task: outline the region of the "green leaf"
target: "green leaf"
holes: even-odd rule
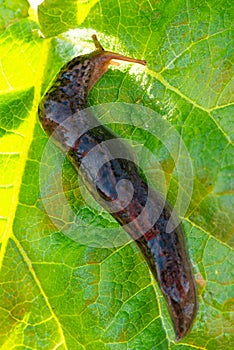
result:
[[[0,33],[1,68],[0,73],[0,153],[1,171],[0,176],[1,278],[0,301],[0,343],[3,349],[112,349],[233,349],[233,232],[232,205],[233,201],[231,176],[233,172],[233,55],[233,1],[206,2],[174,0],[170,1],[72,1],[46,0],[39,8],[38,16],[40,24],[26,16],[27,4],[23,1],[6,2],[0,13],[1,25],[6,29]],[[126,102],[150,108],[179,132],[190,155],[193,167],[193,188],[190,205],[182,220],[199,292],[199,307],[196,320],[190,333],[181,343],[175,343],[173,330],[163,297],[143,258],[133,242],[126,242],[127,236],[110,215],[89,198],[68,160],[63,163],[63,191],[58,186],[54,161],[62,159],[62,154],[54,146],[51,158],[43,158],[48,139],[41,127],[37,115],[38,103],[62,65],[76,55],[93,50],[92,33],[97,35],[105,49],[148,60],[146,69],[131,67],[124,64],[109,70],[90,92],[89,105],[113,102]],[[158,174],[164,175],[167,195],[172,205],[176,201],[179,179],[173,158],[164,143],[152,135],[157,126],[157,120],[148,119],[148,127],[131,125],[128,118],[122,117],[123,121],[116,124],[114,119],[110,126],[122,137],[127,138],[136,150],[145,147],[151,152],[152,158],[142,152],[140,160],[154,187],[158,188]],[[90,237],[98,237],[103,228],[115,232],[118,239],[125,241],[123,246],[98,248],[89,243]],[[45,200],[41,194],[41,167],[47,173],[49,197]],[[77,212],[76,221],[70,235],[63,234],[72,222],[71,208]],[[53,218],[45,208],[47,202],[53,210]],[[67,199],[65,206],[60,205],[63,192]],[[88,243],[79,240],[85,233]],[[41,38],[38,28],[47,38]],[[68,33],[62,32],[76,28]]]
[[[27,0],[3,0],[1,1],[0,14],[0,30],[2,30],[14,22],[15,22],[19,20],[28,16],[28,13],[29,5]]]
[[[43,33],[47,36],[54,36],[61,33],[66,31],[72,28],[77,28],[85,19],[91,9],[99,0],[78,1],[72,0],[67,0],[65,5],[59,0],[46,0],[39,6],[38,15],[39,19]]]

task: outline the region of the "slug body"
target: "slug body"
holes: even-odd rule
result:
[[[53,137],[54,142],[59,145],[68,156],[89,190],[97,201],[117,220],[135,241],[142,252],[153,274],[157,280],[168,304],[168,308],[176,335],[178,341],[187,334],[195,317],[197,306],[196,288],[181,226],[174,224],[175,228],[168,233],[166,229],[168,221],[171,217],[171,208],[156,191],[150,189],[140,176],[138,168],[129,157],[129,150],[110,129],[102,125],[91,113],[84,110],[87,106],[87,97],[90,90],[95,83],[107,70],[112,59],[134,62],[146,65],[145,61],[136,60],[111,52],[105,51],[98,42],[96,36],[92,36],[97,50],[87,55],[76,57],[63,67],[59,73],[53,85],[42,100],[39,109],[39,115],[42,126],[48,135]],[[115,158],[116,141],[123,157]],[[97,166],[99,155],[102,159],[97,172],[92,170]],[[124,200],[118,200],[120,191]],[[92,157],[92,151],[95,147],[95,151]],[[130,182],[132,187],[127,186]],[[132,199],[127,202],[128,197]],[[115,142],[112,146],[113,139]]]

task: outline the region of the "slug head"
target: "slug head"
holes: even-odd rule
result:
[[[92,38],[97,49],[92,53],[90,55],[90,59],[91,61],[94,66],[91,78],[90,79],[88,87],[88,91],[89,91],[108,69],[109,65],[113,64],[114,66],[117,63],[111,60],[117,60],[130,62],[137,63],[142,65],[146,65],[146,61],[132,58],[123,55],[108,51],[105,51],[98,40],[96,36],[97,35],[93,35]]]

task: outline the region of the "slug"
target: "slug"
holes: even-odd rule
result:
[[[149,187],[139,174],[139,169],[129,155],[129,149],[110,129],[100,123],[92,114],[85,111],[89,91],[107,70],[113,59],[127,61],[146,65],[145,61],[130,58],[113,52],[105,51],[94,34],[93,38],[96,50],[86,55],[76,57],[66,64],[58,74],[52,86],[44,96],[39,106],[39,116],[41,124],[48,136],[52,136],[54,142],[65,152],[88,189],[94,197],[123,227],[134,240],[144,256],[153,275],[157,280],[167,303],[177,341],[184,337],[190,329],[196,314],[197,306],[197,297],[195,283],[181,225],[176,224],[177,218],[174,218],[175,225],[171,232],[167,232],[167,225],[172,211],[169,204],[155,191]],[[115,157],[116,144],[121,153],[122,157]],[[97,172],[95,170],[100,159],[100,166]]]

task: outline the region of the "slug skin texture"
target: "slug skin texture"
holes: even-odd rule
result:
[[[136,242],[154,276],[157,280],[166,301],[176,336],[177,341],[181,339],[187,334],[191,327],[196,314],[197,306],[197,294],[191,265],[186,247],[183,230],[179,223],[171,232],[167,232],[166,228],[172,212],[170,205],[155,191],[146,184],[140,176],[138,167],[127,156],[130,151],[110,129],[100,123],[89,111],[88,115],[84,110],[87,106],[87,99],[89,91],[108,69],[113,60],[126,61],[146,65],[145,61],[135,59],[104,50],[95,36],[92,36],[97,50],[87,55],[75,57],[62,68],[51,87],[44,97],[39,107],[39,115],[41,123],[48,136],[52,136],[55,143],[66,153],[88,189],[95,199],[111,214]],[[132,183],[131,194],[129,187],[123,187],[123,192],[127,198],[132,198],[127,205],[123,205],[118,201],[117,184],[121,180]],[[97,158],[99,154],[107,160],[98,171],[98,176],[93,170],[97,163]],[[114,139],[118,146],[123,158],[114,158],[115,150],[109,141]],[[84,161],[86,157],[95,146],[95,154],[88,157],[88,162]],[[149,190],[151,194],[147,209],[144,209],[148,198]],[[152,222],[152,218],[156,213],[158,220]],[[141,221],[136,219],[141,213]],[[175,224],[179,219],[175,218]]]

